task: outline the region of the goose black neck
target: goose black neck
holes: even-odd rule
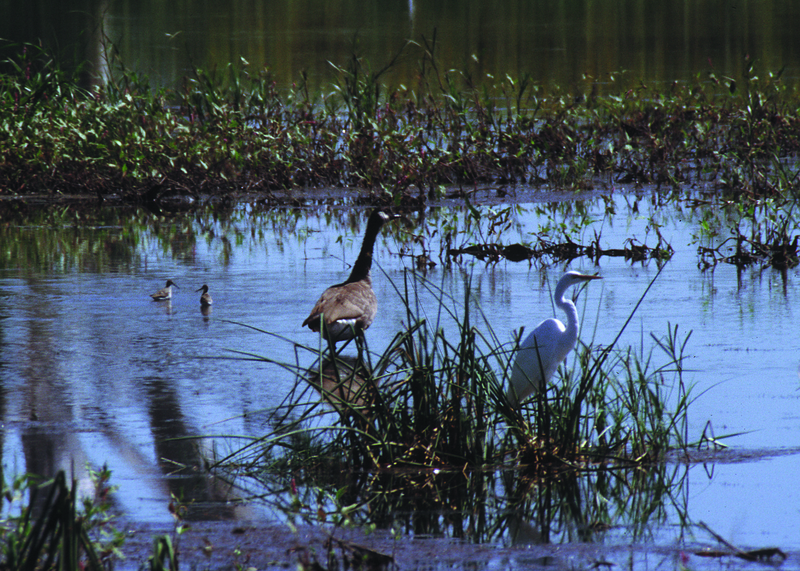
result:
[[[381,212],[377,211],[370,216],[360,252],[351,271],[347,283],[358,281],[369,278],[372,262],[374,245],[378,234],[385,220]]]

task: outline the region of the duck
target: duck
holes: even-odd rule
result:
[[[166,286],[163,288],[150,295],[153,301],[161,301],[170,300],[172,297],[172,286],[179,287],[171,280],[166,280]]]
[[[213,302],[212,298],[208,292],[209,288],[205,283],[204,285],[197,289],[196,292],[202,291],[203,292],[200,298],[200,306],[205,307],[211,306]]]

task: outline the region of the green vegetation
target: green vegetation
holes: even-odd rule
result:
[[[255,355],[241,355],[296,372],[296,389],[270,419],[271,431],[262,438],[253,439],[213,465],[215,470],[241,481],[259,481],[260,497],[276,503],[290,515],[310,521],[327,518],[340,525],[356,523],[390,527],[399,525],[417,533],[444,533],[477,541],[497,540],[508,532],[508,517],[533,517],[519,506],[534,499],[535,516],[550,522],[542,513],[569,512],[572,493],[594,495],[597,487],[622,485],[596,473],[631,474],[622,478],[629,488],[616,507],[604,505],[600,511],[562,516],[576,525],[613,524],[618,515],[628,513],[630,524],[645,529],[680,492],[682,478],[670,481],[664,461],[669,453],[690,446],[685,424],[691,393],[682,380],[682,363],[688,336],[682,339],[676,326],[663,338],[653,338],[655,348],[646,354],[610,347],[581,346],[571,366],[540,394],[519,409],[509,406],[503,394],[516,346],[501,342],[475,307],[467,286],[464,300],[457,302],[417,274],[410,274],[397,293],[407,304],[407,325],[381,354],[372,354],[364,344],[357,344],[355,357],[332,347],[295,347],[320,359],[309,369]],[[431,316],[420,301],[422,289],[440,300]],[[424,512],[405,523],[397,521],[407,510]],[[632,514],[625,505],[629,494],[640,498]],[[496,500],[487,506],[487,493]]]
[[[2,568],[23,571],[47,571],[57,569],[75,571],[82,569],[97,571],[110,568],[111,562],[119,556],[119,547],[124,539],[123,534],[114,529],[109,511],[109,495],[112,490],[108,485],[110,473],[105,469],[90,473],[95,489],[95,495],[79,501],[75,481],[69,486],[64,472],[60,471],[52,481],[38,483],[29,477],[23,476],[10,483],[2,481],[5,515],[0,530],[3,558]]]
[[[339,79],[326,94],[310,94],[304,81],[290,91],[279,91],[267,70],[254,70],[244,61],[220,71],[198,70],[178,88],[157,88],[116,61],[109,82],[89,92],[47,55],[31,47],[6,46],[0,93],[0,196],[14,206],[0,213],[0,222],[32,214],[19,198],[79,195],[146,205],[148,209],[105,211],[100,238],[82,239],[87,212],[68,206],[34,219],[52,228],[57,239],[9,240],[0,267],[56,267],[64,262],[106,264],[115,248],[133,255],[146,237],[176,257],[190,251],[198,239],[214,240],[214,227],[235,228],[235,240],[248,239],[233,221],[295,200],[277,191],[315,186],[358,187],[363,201],[420,210],[445,195],[463,201],[450,217],[429,214],[401,240],[401,255],[414,256],[418,268],[471,255],[486,260],[543,261],[616,255],[661,264],[673,254],[652,220],[655,246],[633,241],[611,249],[580,235],[589,225],[581,206],[558,205],[569,224],[547,205],[534,205],[553,222],[532,245],[500,243],[501,233],[514,225],[516,205],[478,209],[470,201],[480,185],[503,199],[518,188],[599,189],[607,212],[614,207],[611,191],[650,185],[654,202],[671,199],[686,206],[687,219],[697,221],[700,266],[768,264],[783,270],[798,265],[797,91],[782,84],[780,73],[761,75],[750,64],[746,79],[698,77],[692,85],[647,86],[614,95],[614,77],[600,97],[591,77],[577,94],[547,90],[525,78],[481,78],[436,67],[435,45],[427,45],[415,87],[387,90],[365,62],[355,56],[338,70]],[[397,292],[407,308],[406,326],[380,355],[355,342],[355,355],[285,341],[318,363],[310,369],[258,355],[241,355],[293,371],[297,388],[272,417],[268,433],[210,462],[216,473],[253,483],[253,494],[277,505],[291,519],[362,525],[487,541],[513,537],[528,525],[545,541],[588,539],[603,533],[623,516],[642,534],[669,509],[684,517],[685,484],[681,469],[663,460],[691,445],[685,421],[691,398],[681,373],[688,336],[671,327],[646,350],[582,344],[546,389],[516,410],[502,397],[516,346],[499,340],[469,295],[456,301],[419,275],[410,273]],[[75,497],[61,473],[38,520],[28,506],[4,531],[4,559],[32,569],[100,567],[115,545],[92,539],[75,510]],[[159,538],[151,568],[175,567],[175,552],[169,538]],[[172,197],[195,198],[194,219],[164,216]],[[286,208],[272,213],[274,224],[293,228],[301,214]],[[233,199],[257,196],[248,214],[232,209]],[[422,289],[438,298],[434,311],[420,303]],[[231,255],[227,241],[218,255]],[[250,227],[253,240],[264,229]]]
[[[252,70],[245,60],[221,70],[198,70],[177,88],[156,87],[112,57],[110,80],[89,92],[78,87],[76,75],[67,75],[49,55],[33,47],[6,46],[0,81],[0,194],[83,194],[152,202],[169,195],[192,196],[270,191],[311,186],[358,187],[372,193],[372,199],[412,205],[439,194],[443,186],[460,187],[464,196],[477,184],[494,184],[502,194],[522,185],[556,188],[593,188],[601,181],[623,184],[652,184],[667,188],[690,184],[720,192],[729,197],[790,199],[797,196],[797,178],[785,160],[798,152],[798,93],[781,82],[781,74],[760,74],[750,61],[747,76],[739,81],[708,74],[689,84],[646,86],[614,95],[615,76],[597,96],[597,81],[590,77],[576,93],[563,93],[537,85],[528,78],[474,78],[469,72],[438,69],[433,45],[428,45],[419,67],[417,85],[388,90],[379,83],[382,72],[374,72],[356,55],[338,69],[339,80],[324,94],[310,94],[303,80],[289,92],[278,91],[268,69]]]
[[[293,90],[278,91],[268,69],[252,70],[245,60],[220,70],[198,70],[175,88],[157,87],[127,68],[109,49],[110,78],[89,92],[77,86],[81,68],[69,75],[46,53],[34,46],[3,46],[0,85],[0,198],[61,197],[68,195],[145,204],[156,215],[211,202],[220,210],[229,209],[234,198],[254,199],[262,207],[297,204],[298,198],[280,191],[313,187],[357,187],[364,201],[418,209],[443,196],[468,201],[480,190],[503,198],[532,189],[598,189],[606,198],[618,187],[629,190],[650,184],[662,199],[684,202],[703,216],[698,242],[701,268],[725,261],[741,267],[765,263],[782,270],[798,264],[797,202],[800,186],[796,165],[799,92],[781,81],[781,73],[760,72],[749,60],[743,79],[701,75],[692,83],[644,86],[616,93],[617,75],[602,83],[591,77],[572,94],[539,85],[527,78],[476,78],[471,72],[438,69],[435,43],[424,43],[416,85],[388,90],[379,82],[387,68],[375,72],[356,55],[337,69],[338,80],[324,93],[311,94],[303,77]],[[559,259],[620,255],[632,260],[668,259],[672,252],[653,226],[658,241],[653,245],[633,242],[604,250],[598,240],[576,244],[570,233],[534,244],[506,244],[490,241],[440,245],[449,256],[473,255],[491,262],[502,257],[516,261],[554,255]]]

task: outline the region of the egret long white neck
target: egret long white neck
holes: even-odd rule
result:
[[[577,308],[571,299],[565,297],[566,291],[571,284],[559,283],[554,296],[556,306],[565,312],[567,318],[565,335],[569,338],[573,340],[573,344],[577,340],[579,321]]]

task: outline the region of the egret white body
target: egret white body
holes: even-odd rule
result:
[[[175,283],[167,279],[165,287],[150,295],[154,301],[159,301],[170,300],[172,296],[172,286],[178,287]]]
[[[579,325],[578,314],[575,304],[564,296],[569,287],[595,279],[600,279],[600,276],[586,275],[570,270],[559,280],[554,293],[554,301],[556,306],[565,312],[567,320],[566,324],[555,318],[548,319],[539,324],[525,339],[520,345],[514,363],[507,392],[507,399],[514,406],[518,405],[529,396],[541,390],[553,375],[559,365],[576,345]]]
[[[214,302],[212,298],[208,292],[209,288],[205,283],[202,287],[195,290],[197,292],[202,291],[203,292],[200,298],[200,303],[201,307],[206,307],[210,306]]]
[[[377,312],[377,300],[372,288],[370,272],[375,241],[383,223],[398,217],[376,209],[369,217],[361,249],[348,278],[345,282],[332,286],[325,290],[302,325],[322,334],[324,338],[329,339],[335,342],[349,340],[357,335],[361,335],[371,324]]]

